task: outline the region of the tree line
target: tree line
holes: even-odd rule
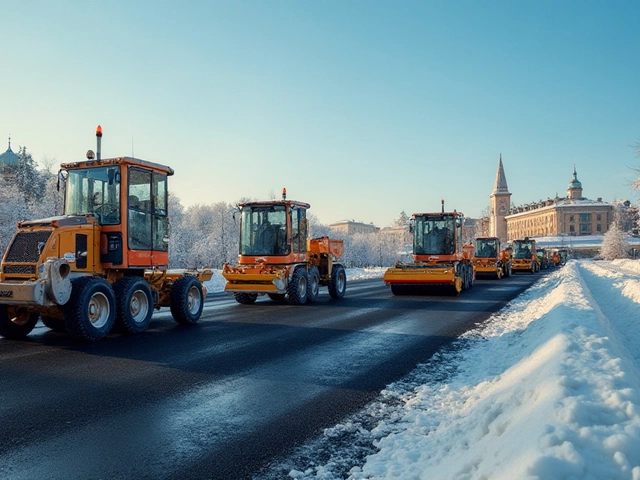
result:
[[[236,263],[239,243],[239,210],[237,205],[250,199],[243,198],[231,203],[223,202],[185,206],[181,202],[179,197],[169,193],[169,259],[171,268],[211,267],[220,269],[226,263]],[[4,252],[16,230],[19,221],[46,218],[64,214],[64,183],[58,181],[58,173],[53,167],[55,160],[46,159],[44,168],[39,169],[27,149],[22,147],[18,151],[19,165],[0,168],[0,252]],[[403,236],[380,233],[348,235],[334,231],[320,222],[314,214],[308,214],[310,237],[326,236],[343,239],[346,251],[340,261],[348,267],[364,267],[389,266],[402,257],[410,240]],[[397,223],[406,220],[406,215],[401,215]]]
[[[221,202],[210,204],[198,204],[185,207],[177,196],[169,194],[169,259],[171,268],[211,267],[220,268],[226,263],[235,263],[237,259],[239,235],[239,213],[238,204],[250,200],[243,198],[234,203]],[[64,194],[59,182],[57,172],[51,167],[57,162],[45,158],[44,168],[39,170],[31,154],[22,146],[18,152],[18,165],[0,168],[0,251],[4,252],[14,233],[18,222],[22,220],[45,218],[63,214]],[[411,247],[411,237],[408,231],[408,216],[402,211],[393,225],[405,229],[404,233],[389,234],[383,230],[373,233],[349,235],[335,231],[323,224],[312,214],[308,214],[310,238],[329,236],[344,240],[345,252],[340,261],[348,267],[389,267],[399,260],[408,260]],[[605,259],[623,258],[629,250],[626,233],[638,230],[638,208],[626,202],[616,205],[615,220],[604,237],[601,253]],[[640,178],[631,186],[640,191]]]

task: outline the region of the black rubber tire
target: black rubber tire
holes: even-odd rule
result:
[[[135,276],[131,277],[123,277],[114,284],[113,288],[116,300],[116,324],[119,330],[134,334],[143,332],[147,329],[153,314],[154,303],[151,289],[144,278]]]
[[[462,282],[462,291],[466,290],[471,287],[469,287],[469,278],[467,270],[466,265],[462,264],[458,264],[457,269],[456,267],[457,274],[460,278]]]
[[[60,332],[66,332],[64,319],[53,317],[41,316],[42,323],[48,328],[53,331]]]
[[[104,279],[100,277],[84,276],[72,280],[72,288],[71,299],[64,306],[65,327],[71,336],[80,340],[91,342],[99,341],[110,332],[115,322],[115,296],[111,285]]]
[[[406,285],[396,284],[391,284],[390,287],[391,287],[391,291],[393,295],[406,295],[409,293],[409,289]]]
[[[330,282],[328,286],[328,290],[331,297],[335,299],[343,298],[345,294],[347,285],[347,281],[346,272],[344,268],[341,264],[335,264],[332,269]]]
[[[285,299],[286,294],[269,293],[268,295],[271,300],[278,302],[283,302]]]
[[[317,301],[319,295],[320,279],[319,271],[317,267],[311,267],[308,272],[307,297],[307,303],[313,303]]]
[[[33,330],[39,318],[39,314],[29,312],[23,308],[15,307],[15,313],[10,314],[7,305],[0,305],[0,336],[12,339],[23,339]]]
[[[257,301],[258,294],[254,293],[236,292],[234,295],[235,299],[238,303],[248,305],[253,304]]]
[[[202,313],[204,302],[201,282],[195,277],[191,276],[182,276],[173,285],[170,292],[170,309],[173,317],[176,322],[183,325],[192,325],[197,323]]]
[[[298,267],[295,269],[287,288],[287,299],[289,303],[299,305],[306,303],[307,299],[308,281],[308,275],[306,269],[303,267]]]

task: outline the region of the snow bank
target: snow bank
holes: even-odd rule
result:
[[[372,432],[377,438],[378,453],[368,457],[365,465],[351,469],[351,478],[455,479],[578,478],[640,479],[640,397],[640,379],[625,346],[606,333],[608,319],[596,305],[580,274],[577,262],[569,262],[563,269],[544,278],[488,323],[482,331],[466,337],[470,346],[446,359],[456,363],[456,373],[445,382],[422,386],[406,399],[401,422],[382,423]],[[619,290],[637,306],[636,289],[620,280]]]

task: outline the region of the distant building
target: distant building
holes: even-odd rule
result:
[[[328,225],[331,229],[350,235],[361,233],[374,233],[380,230],[379,228],[372,224],[367,224],[359,222],[345,220],[345,221],[338,222]]]
[[[0,175],[6,180],[13,178],[15,178],[15,173],[19,163],[19,157],[16,153],[12,151],[11,146],[11,139],[9,136],[8,144],[8,148],[6,152],[0,154]]]
[[[574,166],[573,177],[568,186],[567,195],[564,199],[558,197],[525,205],[510,209],[509,214],[504,217],[506,224],[507,240],[513,240],[517,238],[567,235],[577,236],[594,235],[604,235],[613,220],[614,206],[599,198],[595,201],[583,197],[583,190],[581,182],[577,179],[577,173]],[[497,221],[501,221],[500,217],[496,217]]]
[[[408,226],[392,226],[388,227],[384,227],[378,231],[382,234],[393,236],[401,239],[405,241],[412,238],[411,234],[409,230]]]
[[[490,196],[489,236],[499,237],[503,243],[506,241],[508,236],[507,231],[507,226],[506,217],[509,213],[511,202],[510,203],[511,194],[508,189],[505,172],[504,171],[501,155],[500,157],[492,194]]]

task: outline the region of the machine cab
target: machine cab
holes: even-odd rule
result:
[[[166,267],[168,263],[168,220],[167,209],[168,201],[167,178],[174,171],[169,167],[129,157],[122,157],[102,160],[90,160],[61,165],[66,172],[65,216],[94,216],[100,228],[100,238],[99,242],[100,262],[104,267],[134,268],[139,267]]]
[[[535,243],[535,240],[531,240],[527,239],[514,241],[513,249],[513,258],[520,260],[536,260],[537,258]]]
[[[416,261],[424,261],[434,256],[445,258],[455,256],[462,251],[462,228],[463,218],[462,214],[454,212],[452,213],[430,214],[415,214],[413,217],[413,223],[412,227],[414,234],[413,256]]]
[[[241,212],[239,258],[239,264],[256,263],[256,257],[266,258],[267,263],[293,263],[301,261],[306,257],[308,229],[306,215],[306,210],[311,206],[305,203],[286,200],[283,193],[283,201],[250,202],[239,205]]]
[[[478,258],[497,258],[499,254],[500,250],[499,239],[491,237],[492,238],[477,238],[475,242],[474,256]]]

